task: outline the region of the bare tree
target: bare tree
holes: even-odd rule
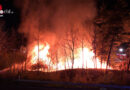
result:
[[[66,45],[64,41],[62,43],[62,48],[63,54],[65,61],[64,60],[65,64],[65,71],[67,67],[68,65],[68,68],[70,68],[69,61],[69,56],[70,54]],[[65,39],[65,41],[66,41],[66,40]]]
[[[84,53],[85,55],[84,50],[87,40],[86,41],[87,36],[86,32],[83,30],[79,30],[79,34],[78,39],[79,42],[78,42],[82,49],[82,68],[84,68],[84,62],[85,64],[84,59]],[[87,61],[86,63],[86,69],[87,67]]]
[[[65,47],[69,49],[71,52],[70,59],[71,57],[72,63],[72,70],[74,66],[75,54],[76,45],[78,38],[77,37],[77,33],[78,33],[77,29],[71,28],[70,31],[69,29],[67,33],[66,31],[66,37],[65,41],[66,39],[66,43]]]
[[[97,50],[96,46],[97,40],[96,41],[97,35],[97,31],[95,26],[93,27],[95,27],[93,32],[94,32],[92,45],[93,46],[94,56],[94,67],[97,68],[97,60],[96,59],[97,55],[96,51],[97,53],[96,49]]]

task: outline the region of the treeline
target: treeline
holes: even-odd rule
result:
[[[98,12],[97,16],[95,20],[95,26],[94,35],[95,33],[94,41],[95,39],[94,43],[96,44],[96,50],[95,52],[96,56],[100,57],[101,62],[103,62],[103,60],[107,61],[107,66],[111,64],[111,65],[115,66],[113,65],[118,64],[113,61],[119,58],[116,54],[117,54],[118,47],[121,43],[125,43],[126,42],[130,43],[130,15],[129,10],[130,10],[128,1],[126,0],[99,0],[98,5]],[[127,55],[127,61],[126,59],[127,64],[126,63],[125,67],[127,66],[127,69],[128,71],[129,69],[129,60],[130,58],[128,54],[130,53],[126,53]],[[126,69],[123,66],[122,68]]]
[[[17,31],[12,29],[8,32],[9,31],[4,31],[3,26],[4,28],[4,21],[1,21],[0,24],[0,70],[2,70],[6,68],[7,69],[8,67],[8,70],[13,71],[15,71],[16,67],[16,64],[22,65],[23,63],[26,59],[27,54],[25,50],[24,49],[25,46],[19,46],[23,44],[19,44],[23,41],[21,41],[22,39],[19,40],[20,37],[16,37],[18,36]],[[17,67],[19,67],[18,65]]]
[[[97,15],[92,23],[94,26],[94,27],[93,31],[83,30],[82,30],[76,25],[77,26],[75,29],[75,25],[71,25],[73,26],[69,29],[71,30],[66,30],[66,32],[63,38],[58,40],[56,44],[54,45],[50,51],[50,56],[49,56],[52,61],[53,64],[56,65],[58,70],[58,62],[60,62],[59,58],[62,56],[62,60],[63,58],[64,62],[68,62],[68,60],[71,60],[72,64],[73,65],[69,65],[72,69],[74,68],[75,60],[76,57],[75,52],[77,52],[77,48],[81,47],[82,49],[82,61],[84,61],[84,58],[83,58],[85,55],[84,50],[85,46],[89,46],[89,42],[91,46],[92,43],[92,50],[95,54],[94,59],[96,60],[97,57],[100,58],[102,64],[105,60],[107,63],[106,69],[107,69],[109,65],[115,66],[113,65],[117,64],[113,61],[117,58],[118,58],[116,54],[117,48],[121,43],[126,42],[130,42],[130,30],[129,26],[130,22],[130,15],[129,11],[130,9],[128,4],[129,4],[127,0],[106,0],[108,1],[102,0],[98,0],[97,3]],[[13,32],[12,33],[9,39],[6,34],[6,33],[1,30],[2,28],[0,30],[0,59],[1,57],[0,64],[0,69],[6,68],[7,67],[11,67],[16,64],[14,63],[19,63],[23,64],[24,61],[26,61],[27,54],[28,51],[26,49],[26,53],[21,51],[20,48],[16,49],[15,49],[17,46],[17,42],[15,42],[17,37],[17,34]],[[36,66],[34,65],[33,64],[32,69],[39,70],[39,68],[43,67],[43,69],[46,68],[50,69],[51,67],[44,65],[40,64],[36,64]],[[128,71],[130,66],[129,61],[130,57],[127,57],[128,64],[127,62],[126,66],[127,64],[127,69]],[[91,22],[85,22],[82,24],[91,24]],[[38,35],[38,40],[37,38],[38,43],[40,42],[39,37],[39,32]],[[23,66],[24,66],[26,70],[26,62],[25,62]],[[65,68],[67,67],[67,63],[64,64]],[[91,36],[89,37],[88,33],[90,33]],[[82,66],[84,67],[84,62],[81,63],[83,64]],[[114,3],[112,4],[107,4],[109,3]],[[95,68],[96,66],[96,61],[95,63]]]

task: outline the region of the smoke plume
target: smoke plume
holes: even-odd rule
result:
[[[26,35],[24,36],[28,38],[28,43],[32,43],[33,41],[37,40],[38,34],[39,32],[40,34],[40,40],[46,41],[50,44],[52,45],[64,36],[66,31],[70,30],[72,27],[73,26],[76,28],[81,29],[86,32],[86,36],[91,37],[91,36],[93,29],[93,20],[96,15],[96,8],[94,0],[23,0],[23,2],[15,2],[21,9],[21,13],[22,21],[19,30],[20,33],[24,33]]]

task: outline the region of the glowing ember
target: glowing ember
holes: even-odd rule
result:
[[[45,44],[40,44],[38,48],[38,45],[34,46],[34,48],[32,48],[31,55],[32,59],[31,57],[31,63],[32,65],[38,63],[38,61],[42,62],[45,65],[49,66],[51,69],[48,71],[62,70],[67,69],[71,69],[72,67],[72,61],[73,60],[69,59],[66,61],[62,59],[62,55],[60,58],[59,56],[59,62],[57,64],[53,64],[49,56],[49,51],[50,47],[49,44],[43,45]],[[100,68],[105,69],[106,67],[106,63],[103,62],[101,66],[101,64],[98,58],[97,57],[94,63],[94,55],[93,51],[90,51],[86,46],[82,51],[82,48],[78,48],[77,51],[77,53],[75,53],[74,68]],[[111,69],[110,66],[109,69]],[[39,60],[38,58],[39,55]],[[39,51],[39,53],[37,52]],[[39,47],[39,50],[38,49]]]

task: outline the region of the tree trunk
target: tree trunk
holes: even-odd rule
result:
[[[111,55],[111,53],[113,46],[114,40],[114,36],[113,34],[113,38],[112,38],[109,50],[107,62],[106,69],[107,70],[109,63]]]
[[[84,48],[83,39],[82,42],[82,68],[84,68]],[[87,67],[87,62],[86,65]]]
[[[55,71],[58,71],[58,51],[56,51],[56,58],[57,70]]]
[[[130,59],[128,58],[127,70],[128,72],[130,69]]]
[[[25,61],[25,72],[26,70],[26,59]]]
[[[103,55],[103,42],[102,40],[102,44],[101,53],[101,69],[102,67],[103,57],[102,53]]]
[[[28,51],[28,47],[27,46],[26,55],[25,65],[24,69],[25,67],[25,71],[26,71],[27,65],[27,60],[28,56],[27,58]]]
[[[64,53],[66,58],[65,59],[65,71],[67,66],[66,64],[68,61],[66,51],[64,46]],[[68,66],[69,66],[69,65],[68,64]]]
[[[37,39],[38,43],[38,61],[37,64],[38,62],[38,67],[39,67],[39,29],[38,31],[38,41]],[[38,68],[38,72],[39,72],[39,68]]]
[[[72,51],[72,70],[74,67],[74,48]]]
[[[93,43],[94,55],[95,53],[94,58],[94,67],[97,68],[97,64],[96,55],[96,28],[94,31],[94,39]]]
[[[74,67],[74,46],[75,42],[74,44],[74,38],[72,41],[72,70]]]

